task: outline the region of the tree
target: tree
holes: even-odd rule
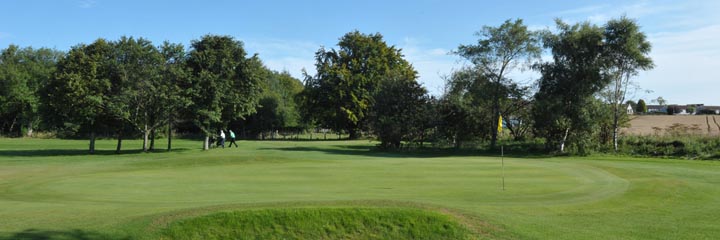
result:
[[[652,100],[652,102],[654,102],[658,104],[658,105],[665,106],[667,104],[667,100],[666,100],[661,96],[660,96],[657,98]]]
[[[261,134],[262,138],[265,139],[265,133],[269,131],[274,132],[279,129],[285,130],[292,129],[297,130],[302,123],[299,108],[296,102],[298,96],[303,89],[302,82],[292,76],[287,72],[277,72],[268,70],[266,76],[261,83],[262,91],[258,108],[256,113],[250,116],[244,123],[250,131],[256,134]]]
[[[111,97],[112,83],[110,79],[110,67],[113,60],[113,48],[109,42],[103,39],[99,39],[89,45],[78,45],[73,47],[66,56],[57,63],[57,70],[43,90],[43,102],[45,106],[46,119],[58,127],[74,131],[84,128],[88,129],[90,137],[89,153],[95,153],[96,132],[108,123],[107,119],[114,118],[114,109],[111,105]]]
[[[187,57],[183,45],[179,44],[175,44],[165,41],[160,48],[164,60],[161,72],[162,79],[158,87],[157,94],[160,95],[163,102],[163,112],[165,116],[168,127],[167,139],[168,143],[167,148],[169,152],[172,148],[172,137],[173,127],[179,116],[188,115],[186,110],[191,104],[190,96],[192,92],[192,85],[186,65]],[[151,143],[151,150],[154,145]]]
[[[426,107],[429,103],[429,98],[425,89],[416,81],[413,75],[411,79],[406,75],[401,73],[397,75],[391,75],[380,84],[378,91],[374,98],[376,100],[371,115],[371,126],[381,142],[381,148],[399,148],[402,141],[414,142],[422,136],[425,118],[427,114]]]
[[[326,50],[324,47],[317,51],[315,56],[317,72],[316,76],[306,76],[305,83],[305,89],[301,98],[306,111],[312,115],[312,119],[324,127],[332,128],[337,131],[344,130],[348,131],[351,139],[358,138],[361,130],[366,124],[368,114],[374,102],[373,96],[378,88],[380,79],[386,79],[390,72],[407,76],[415,76],[415,69],[404,59],[400,49],[387,45],[379,33],[368,35],[355,31],[344,35],[338,43],[339,49]]]
[[[653,66],[652,61],[648,55],[651,49],[651,45],[646,39],[645,34],[641,32],[639,27],[636,22],[625,17],[611,20],[606,24],[604,34],[604,45],[605,50],[604,54],[607,62],[607,67],[608,75],[611,79],[608,91],[609,101],[612,106],[613,112],[613,147],[616,152],[618,149],[618,138],[621,116],[624,110],[622,103],[625,101],[629,86],[633,85],[631,78],[637,75],[640,70],[650,70]]]
[[[161,70],[164,61],[163,56],[157,48],[148,40],[141,38],[123,37],[112,44],[114,48],[114,61],[111,73],[112,91],[110,105],[114,111],[114,115],[120,123],[118,127],[118,144],[115,152],[120,152],[121,148],[122,135],[125,130],[124,124],[130,124],[131,128],[135,129],[142,133],[143,139],[142,151],[149,151],[149,136],[158,128],[164,125],[166,119],[164,113],[167,96],[159,92],[162,79]]]
[[[492,112],[493,96],[489,94],[483,94],[491,91],[494,86],[486,75],[478,72],[482,70],[475,68],[465,68],[452,73],[450,77],[446,79],[446,89],[444,94],[440,100],[437,107],[439,121],[438,126],[438,135],[448,140],[453,143],[455,148],[460,148],[464,142],[479,139],[487,139],[492,133],[492,124],[489,124],[492,117]]]
[[[647,113],[647,106],[644,100],[642,99],[640,99],[637,104],[636,111],[637,112],[641,114]]]
[[[480,37],[476,45],[462,45],[457,49],[456,53],[472,62],[476,67],[480,69],[482,74],[488,75],[494,86],[493,90],[489,92],[493,98],[492,111],[492,119],[493,129],[498,129],[497,120],[501,113],[500,102],[509,97],[501,94],[503,85],[513,84],[512,80],[506,77],[507,73],[513,71],[514,68],[524,60],[528,63],[535,59],[539,58],[541,51],[539,39],[539,33],[533,31],[529,31],[520,18],[514,21],[508,20],[498,27],[485,26],[475,35]],[[491,148],[495,148],[497,137],[497,131],[493,131],[491,141]]]
[[[565,151],[567,142],[571,143],[581,154],[586,152],[594,126],[593,118],[595,114],[588,106],[592,105],[596,94],[609,84],[609,78],[603,74],[604,66],[603,31],[600,27],[587,23],[568,25],[557,19],[557,27],[560,31],[556,34],[545,34],[544,39],[544,45],[551,49],[553,61],[536,65],[541,74],[538,91],[535,95],[535,101],[533,109],[534,128],[537,136],[545,136],[547,149],[557,149],[561,152]]]
[[[262,77],[263,66],[257,55],[247,58],[242,42],[235,40],[231,37],[227,36],[205,35],[201,39],[192,42],[187,64],[191,75],[193,89],[190,108],[195,125],[201,129],[205,135],[203,149],[209,149],[209,136],[220,128],[225,128],[230,121],[242,118],[254,112],[257,105],[260,91],[259,83]]]
[[[37,49],[29,48],[20,48],[15,45],[11,45],[0,53],[0,119],[3,123],[0,127],[0,135],[5,131],[13,135],[24,135],[32,138],[34,130],[38,127],[41,122],[40,103],[40,89],[47,84],[53,73],[58,60],[62,57],[64,53],[55,50],[44,48]]]

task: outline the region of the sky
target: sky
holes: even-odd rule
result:
[[[652,99],[661,97],[673,104],[703,103],[707,105],[720,105],[720,13],[720,1],[710,0],[666,1],[635,0],[573,1],[466,1],[444,0],[389,1],[372,0],[358,1],[319,0],[315,1],[248,1],[116,0],[2,0],[0,6],[0,49],[14,43],[22,47],[47,47],[65,51],[80,43],[90,43],[99,38],[115,40],[123,36],[144,37],[158,45],[165,41],[190,45],[191,41],[207,34],[229,35],[243,42],[248,53],[257,53],[269,68],[278,71],[286,71],[301,79],[303,68],[310,74],[314,73],[314,54],[320,47],[335,48],[339,38],[346,33],[355,30],[365,33],[381,33],[388,44],[401,48],[405,57],[418,71],[420,81],[432,95],[442,95],[444,86],[444,77],[470,63],[450,53],[462,44],[474,44],[479,39],[474,34],[484,26],[497,26],[506,20],[520,18],[532,30],[553,29],[555,18],[571,23],[587,21],[601,25],[610,19],[626,16],[637,21],[653,46],[650,56],[654,61],[655,69],[640,73],[635,79],[640,89],[630,94],[629,99],[644,99],[650,104]],[[539,77],[538,73],[518,68],[510,74],[513,79],[524,84],[531,84]]]

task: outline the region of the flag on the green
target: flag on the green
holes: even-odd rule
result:
[[[501,133],[502,131],[502,117],[500,114],[499,116],[497,128],[498,133]]]

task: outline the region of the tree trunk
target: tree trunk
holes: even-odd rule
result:
[[[350,129],[349,130],[349,139],[351,140],[355,140],[359,138],[360,136],[358,129],[352,128]],[[340,132],[338,132],[339,139],[340,139]]]
[[[27,125],[27,132],[26,136],[30,138],[31,136],[32,138],[33,132],[33,126],[32,121],[29,121]]]
[[[561,142],[560,149],[561,153],[564,153],[565,145],[569,132],[569,128],[566,128],[565,133]]]
[[[454,148],[456,149],[460,149],[461,145],[461,141],[459,136],[459,132],[456,132],[454,139]]]
[[[12,122],[10,126],[9,131],[8,133],[10,134],[14,134],[13,131],[15,126],[17,122],[17,117],[15,117]]]
[[[210,138],[209,136],[205,136],[203,143],[203,150],[209,150],[209,138]]]
[[[168,140],[167,151],[171,151],[172,135],[172,121],[169,121],[168,130]]]
[[[155,136],[155,129],[152,129],[150,132],[150,142],[149,151],[153,151],[154,150]]]
[[[613,128],[613,141],[614,151],[617,152],[618,150],[618,138],[619,118],[619,104],[614,104],[614,109]]]
[[[118,139],[115,153],[118,154],[121,152],[122,142],[122,131],[118,132]]]
[[[90,139],[89,152],[90,154],[94,154],[95,152],[95,141],[96,139],[95,132],[96,131],[92,130],[90,135]]]
[[[144,125],[143,136],[143,143],[142,150],[143,152],[147,152],[148,148],[148,138],[149,132],[147,124]]]

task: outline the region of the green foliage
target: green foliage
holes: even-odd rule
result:
[[[534,31],[529,31],[520,18],[514,21],[508,20],[498,27],[484,26],[482,30],[476,33],[479,38],[477,45],[461,45],[455,53],[471,61],[478,69],[476,78],[487,78],[492,82],[493,86],[482,94],[488,94],[493,104],[482,107],[490,108],[492,113],[491,118],[495,120],[489,122],[494,130],[498,128],[498,121],[497,120],[502,113],[503,109],[507,111],[508,108],[503,108],[501,102],[511,102],[521,106],[524,101],[512,100],[510,94],[504,89],[518,88],[516,83],[506,77],[507,72],[511,71],[518,65],[524,61],[529,64],[534,60],[539,59],[541,51],[539,33]],[[497,131],[491,131],[491,148],[494,148],[497,138]]]
[[[439,113],[439,126],[438,133],[440,138],[452,143],[457,148],[461,147],[464,142],[489,138],[492,134],[494,123],[493,123],[492,105],[494,102],[494,96],[490,93],[494,91],[495,84],[491,82],[488,76],[476,68],[466,68],[455,72],[447,79],[446,86],[447,91],[440,101],[438,109]],[[506,85],[502,85],[503,89]],[[497,122],[497,118],[493,121]]]
[[[637,104],[637,106],[635,110],[638,113],[642,114],[647,113],[647,106],[644,100],[642,99],[640,99]]]
[[[247,58],[242,42],[235,40],[231,37],[227,36],[205,35],[200,39],[192,42],[192,48],[188,56],[187,65],[190,71],[192,84],[192,90],[190,110],[194,122],[208,137],[218,129],[227,127],[230,121],[241,119],[255,112],[260,92],[260,84],[265,70],[257,55]]]
[[[47,111],[45,111],[47,117],[53,125],[63,129],[77,129],[81,126],[86,126],[91,133],[97,132],[98,128],[108,124],[104,119],[114,118],[117,108],[112,108],[113,84],[110,79],[114,59],[113,55],[114,51],[111,43],[103,39],[99,39],[89,45],[78,45],[72,48],[67,55],[58,62],[57,70],[43,90],[44,101]]]
[[[261,134],[264,139],[266,132],[272,132],[278,130],[299,129],[303,124],[297,99],[303,88],[302,83],[287,72],[277,72],[268,70],[266,75],[261,82],[262,91],[256,113],[251,115],[242,123],[244,128],[252,134]]]
[[[37,128],[42,121],[41,116],[41,94],[40,89],[48,83],[55,69],[57,61],[62,57],[63,53],[58,51],[45,48],[35,49],[29,47],[25,48],[20,48],[15,45],[10,45],[0,53],[0,123],[0,135],[21,136],[19,135],[33,136],[33,130]]]
[[[407,78],[415,78],[416,73],[412,66],[403,58],[400,49],[387,45],[380,34],[365,34],[356,31],[345,34],[338,43],[339,49],[327,50],[323,48],[317,51],[315,56],[317,73],[315,76],[306,76],[305,87],[301,99],[307,119],[317,123],[322,127],[331,128],[337,131],[347,130],[353,139],[359,137],[359,131],[366,127],[369,112],[375,101],[373,97],[380,84],[381,79],[387,78],[389,74],[403,75]]]
[[[678,157],[690,159],[720,159],[720,139],[713,137],[709,137],[687,134],[689,130],[680,126],[672,126],[667,128],[668,136],[626,136],[620,139],[621,153],[639,156],[666,157]]]
[[[647,41],[644,33],[640,31],[639,27],[636,22],[623,16],[619,19],[612,19],[605,25],[603,49],[605,49],[603,54],[606,62],[604,67],[610,82],[607,87],[604,95],[609,104],[611,104],[613,111],[613,142],[614,150],[617,151],[618,147],[617,143],[620,125],[626,124],[621,121],[621,115],[627,111],[622,105],[628,93],[630,87],[635,85],[631,79],[638,74],[640,70],[648,70],[653,68],[653,63],[648,55],[651,49],[651,44]]]
[[[372,110],[371,119],[371,125],[373,130],[381,142],[381,148],[399,148],[402,141],[411,142],[422,141],[426,131],[430,124],[427,116],[432,114],[429,110],[429,97],[426,90],[414,78],[406,78],[409,76],[397,75],[392,75],[383,81],[374,97],[376,101]]]
[[[583,154],[588,152],[594,125],[595,114],[588,106],[593,103],[595,94],[604,88],[609,81],[602,73],[603,67],[603,31],[600,27],[587,23],[576,24],[572,26],[557,20],[558,34],[545,34],[544,45],[552,50],[553,62],[542,63],[537,66],[542,75],[539,81],[539,89],[535,96],[533,116],[535,123],[536,136],[545,136],[547,148],[564,152],[567,143],[579,153]]]
[[[181,239],[472,239],[470,231],[449,217],[441,214],[420,210],[393,208],[299,208],[297,209],[277,209],[253,210],[219,213],[180,221],[173,223],[161,232],[160,238]]]

